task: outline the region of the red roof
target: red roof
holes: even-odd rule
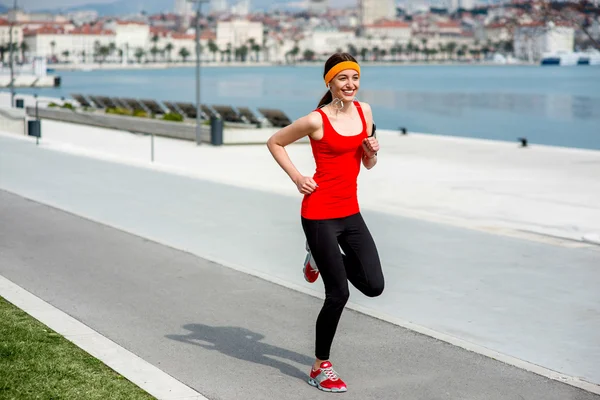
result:
[[[68,32],[68,34],[79,35],[114,35],[114,32],[110,30],[105,30],[101,28],[103,27],[95,27],[88,25],[84,25],[82,26],[74,29]]]
[[[488,25],[484,28],[489,29],[499,29],[506,28],[507,26],[507,24],[505,23],[493,23]]]
[[[29,36],[39,35],[44,34],[65,34],[64,29],[51,26],[42,26],[42,27],[35,29],[25,29],[24,31],[24,35]]]
[[[366,27],[375,28],[410,28],[411,24],[408,23],[403,21],[389,20],[381,20],[374,23],[375,24],[366,25]]]
[[[460,28],[461,26],[459,22],[453,21],[450,21],[446,22],[438,22],[436,23],[439,28]]]
[[[546,25],[542,22],[531,22],[527,23],[522,23],[518,25],[521,27],[529,27],[533,28],[538,27],[543,27]]]
[[[195,35],[193,34],[178,33],[174,33],[170,36],[174,39],[195,39]]]
[[[137,21],[132,21],[116,20],[116,23],[119,25],[139,25],[146,26],[147,24],[143,22]]]
[[[168,35],[167,34],[171,32],[169,29],[162,27],[150,27],[150,32],[151,34],[164,37]]]
[[[205,31],[201,32],[200,38],[204,40],[216,40],[216,35],[214,32],[210,31]]]

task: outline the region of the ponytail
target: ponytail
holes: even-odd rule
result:
[[[328,90],[324,96],[323,96],[318,105],[317,108],[321,108],[321,107],[330,103],[333,101],[333,97],[331,91]]]

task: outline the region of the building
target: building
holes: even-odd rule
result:
[[[98,60],[102,57],[111,58],[116,57],[115,36],[114,32],[86,25],[66,32],[64,29],[50,26],[24,32],[24,40],[27,44],[29,53],[34,57],[42,57],[48,59],[71,62],[79,62],[83,63]],[[105,47],[109,49],[109,54],[102,56],[99,51],[100,47]]]
[[[107,30],[114,32],[115,38],[115,44],[118,49],[122,50],[126,61],[134,59],[136,53],[141,49],[145,51],[150,48],[150,41],[151,37],[150,32],[150,27],[146,23],[134,21],[124,21],[116,19],[117,20],[111,20],[104,25]]]
[[[312,50],[318,55],[328,57],[340,49],[343,51],[348,51],[348,45],[354,41],[356,37],[354,31],[344,30],[340,30],[333,28],[316,28],[306,33],[306,36],[300,41],[299,46],[302,50]]]
[[[228,21],[218,21],[216,33],[216,45],[222,50],[229,48],[235,49],[244,45],[248,45],[251,39],[260,46],[263,42],[263,23],[261,22],[250,21],[245,19],[233,19]]]
[[[545,53],[572,52],[574,49],[574,40],[575,32],[573,27],[551,23],[546,24],[540,23],[531,23],[521,25],[515,29],[513,47],[517,58],[531,62],[536,62],[540,60]]]
[[[359,0],[361,19],[361,23],[363,26],[372,24],[380,20],[393,20],[396,16],[396,11],[395,0]]]
[[[412,39],[412,25],[406,22],[393,20],[381,20],[373,24],[364,26],[364,31],[365,35],[375,38],[388,39],[392,39],[394,43],[403,44],[407,44]]]
[[[505,23],[492,23],[484,26],[484,36],[482,39],[486,40],[490,40],[492,42],[499,42],[512,41],[512,35],[509,28],[509,25]]]
[[[5,19],[0,19],[0,46],[8,50],[10,41],[11,33],[11,22]],[[23,41],[23,29],[20,25],[16,24],[12,26],[12,42],[20,45]]]

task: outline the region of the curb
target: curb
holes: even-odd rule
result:
[[[160,400],[208,400],[206,397],[164,372],[72,317],[22,288],[0,275],[0,296],[44,324],[111,368],[148,393]]]

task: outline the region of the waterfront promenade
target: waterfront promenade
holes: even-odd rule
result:
[[[281,398],[306,398],[303,382],[288,379],[290,374],[299,378],[311,353],[311,329],[319,304],[320,286],[303,283],[300,272],[304,244],[297,214],[300,200],[263,145],[217,148],[157,138],[155,164],[149,162],[149,137],[44,123],[44,137],[39,148],[30,139],[7,134],[0,137],[0,189],[190,252],[192,256],[169,253],[154,263],[141,256],[173,251],[157,247],[134,250],[143,240],[4,194],[4,219],[12,223],[4,234],[12,243],[0,274],[22,285],[122,343],[146,359],[172,372],[211,398],[235,398],[235,389],[224,384],[231,371],[242,374],[240,384],[251,398],[264,398],[266,390],[255,378],[267,370],[282,376]],[[580,240],[598,233],[598,184],[593,171],[600,161],[599,152],[538,147],[521,149],[515,144],[408,135],[381,132],[382,152],[378,168],[362,174],[360,184],[364,213],[378,243],[387,277],[386,293],[379,299],[364,299],[353,290],[350,307],[488,355],[499,354],[554,371],[572,381],[600,382],[597,371],[600,349],[595,333],[600,330],[597,263],[600,253],[596,245]],[[593,398],[566,386],[523,372],[444,344],[358,314],[348,313],[340,340],[338,363],[351,366],[348,372],[358,386],[349,398],[536,398]],[[289,147],[296,163],[310,174],[310,155],[306,144]],[[200,341],[201,346],[175,345],[160,338]],[[361,363],[381,374],[370,383]],[[219,262],[239,272],[197,260],[193,255]],[[407,349],[430,349],[430,353],[406,354]],[[255,345],[261,334],[270,346]],[[33,241],[43,245],[34,251],[26,244]],[[298,370],[280,363],[290,358]],[[101,283],[92,291],[89,276]],[[215,364],[225,375],[207,370]],[[405,343],[408,337],[428,342]],[[245,347],[243,336],[255,343]],[[407,360],[420,360],[421,369]],[[239,270],[264,279],[250,278]],[[446,358],[448,350],[457,358]]]

